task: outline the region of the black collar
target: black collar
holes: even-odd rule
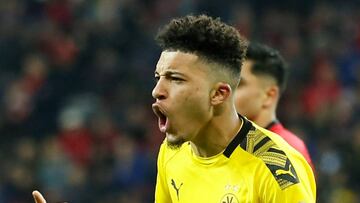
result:
[[[238,133],[230,143],[227,147],[223,153],[225,156],[229,158],[230,156],[236,148],[238,146],[239,146],[246,137],[246,136],[250,130],[253,126],[251,122],[244,117],[239,114],[238,113],[239,119],[242,119],[243,123],[243,124],[239,132]]]

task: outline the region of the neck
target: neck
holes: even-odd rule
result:
[[[191,145],[194,153],[198,156],[203,157],[210,157],[220,153],[223,151],[237,134],[242,126],[243,121],[238,116],[234,106],[231,110],[220,115],[214,116],[209,122],[198,134],[195,139],[191,141]]]

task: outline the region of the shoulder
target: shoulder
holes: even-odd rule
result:
[[[274,132],[279,135],[288,143],[302,154],[311,166],[313,167],[310,155],[306,145],[304,141],[299,137],[292,132],[287,129],[280,123],[279,123],[268,129],[273,132]]]
[[[279,185],[282,190],[292,185],[296,184],[300,182],[298,175],[297,169],[294,164],[297,160],[294,153],[285,141],[277,135],[267,130],[260,127],[253,123],[253,128],[249,132],[246,138],[242,142],[241,146],[244,150],[261,160],[265,166],[269,169],[273,177]]]

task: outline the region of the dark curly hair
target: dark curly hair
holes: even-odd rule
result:
[[[249,44],[246,55],[246,59],[253,61],[253,65],[251,69],[251,72],[256,75],[266,75],[274,78],[276,82],[279,87],[281,92],[285,91],[288,75],[288,67],[280,53],[276,50],[268,46],[255,42]]]
[[[207,60],[211,62],[215,62],[229,68],[232,74],[234,74],[239,77],[242,64],[244,59],[247,46],[247,41],[239,33],[235,28],[224,23],[218,18],[213,18],[206,15],[200,15],[196,16],[188,15],[184,17],[171,20],[165,27],[161,29],[156,37],[157,42],[163,50],[178,50],[184,52],[193,53],[205,58]]]

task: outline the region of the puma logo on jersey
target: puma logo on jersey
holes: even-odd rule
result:
[[[292,174],[291,169],[292,165],[289,165],[289,169],[287,170],[280,169],[276,170],[276,176],[288,174],[286,175],[289,175],[295,179],[297,178]]]
[[[183,184],[182,182],[179,187],[177,187],[175,182],[172,178],[171,180],[171,184],[174,188],[176,191],[178,201],[179,199],[179,191],[181,187]]]

